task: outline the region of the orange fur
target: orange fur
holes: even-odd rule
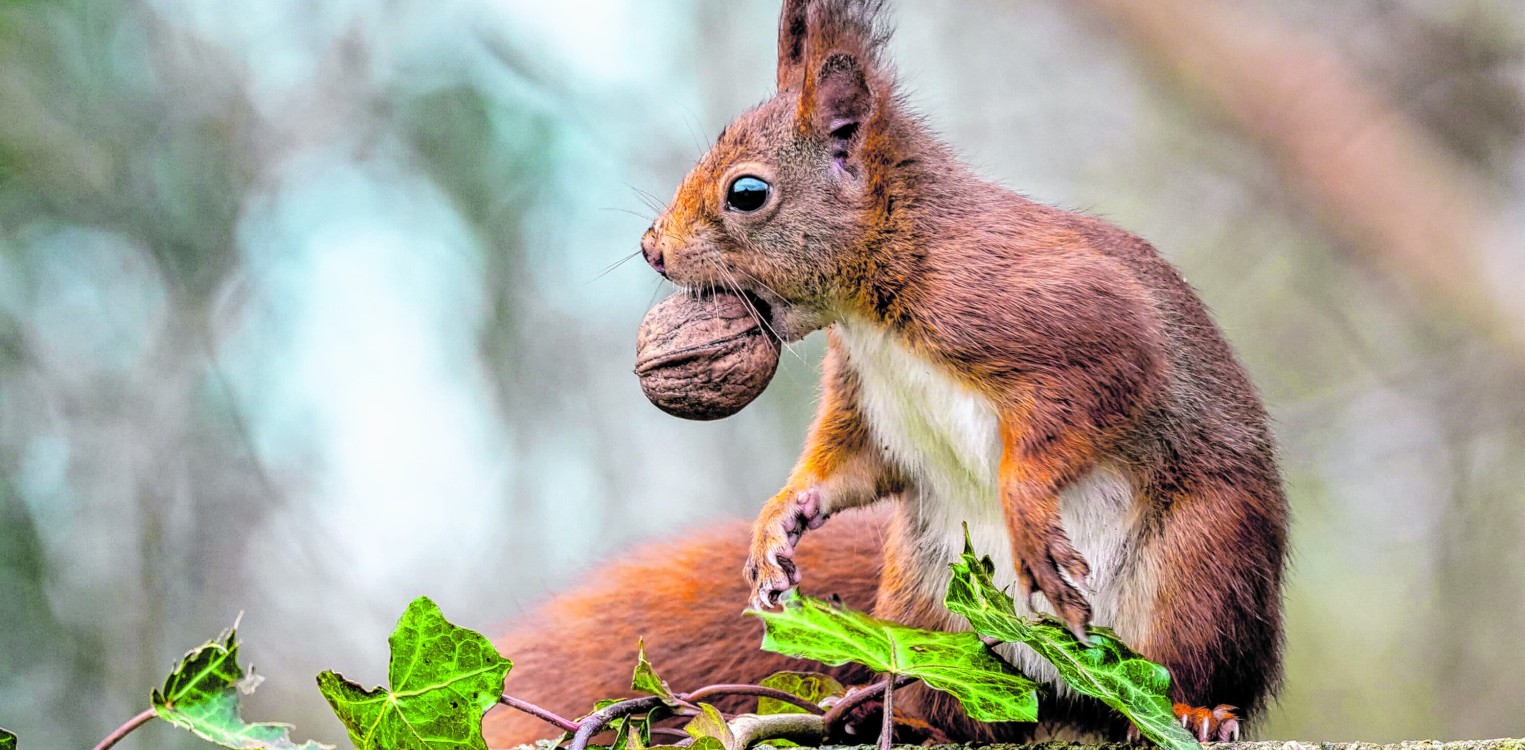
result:
[[[719,682],[756,682],[777,671],[819,669],[814,664],[760,651],[761,622],[741,614],[749,590],[739,574],[747,554],[747,524],[738,521],[684,533],[676,542],[648,546],[610,567],[602,568],[590,582],[525,614],[495,645],[514,663],[504,691],[571,718],[589,712],[598,699],[629,696],[638,639],[644,639],[648,656],[657,672],[680,692]],[[872,608],[877,587],[884,514],[848,513],[817,533],[825,542],[802,552],[801,564],[836,572],[829,580],[813,582],[812,594],[839,598],[852,608]],[[558,735],[557,729],[537,719],[501,706],[488,713],[483,731],[491,747],[511,746]],[[849,682],[867,681],[861,670],[843,668],[830,670]],[[730,701],[721,706],[740,710],[745,701]]]

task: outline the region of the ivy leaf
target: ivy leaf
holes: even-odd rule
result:
[[[654,724],[675,714],[671,707],[665,706],[658,706],[649,711],[641,723],[640,741],[641,745],[648,748],[652,747],[652,728]]]
[[[830,676],[821,673],[786,671],[773,674],[760,682],[761,686],[781,690],[818,705],[827,698],[842,695],[846,690],[839,682]],[[767,697],[760,697],[758,703],[758,715],[808,713],[805,709],[790,703]]]
[[[729,725],[717,709],[709,703],[699,703],[700,713],[685,726],[685,731],[696,740],[691,747],[698,747],[703,740],[717,741],[724,750],[733,750],[735,743],[735,737]]]
[[[622,717],[610,725],[616,730],[615,738],[609,746],[610,750],[644,750],[648,744],[645,740],[645,736],[648,731],[645,720],[627,717]]]
[[[18,739],[16,735],[0,727],[0,750],[17,750]]]
[[[593,710],[579,718],[579,720],[587,718],[593,714],[611,705],[622,702],[622,699],[602,699],[595,702]],[[615,731],[617,742],[620,738],[620,734],[623,730],[623,726],[628,717],[622,716],[614,719],[607,724],[604,731]],[[571,732],[564,732],[561,740],[556,743],[558,746],[563,742],[572,738],[575,734]],[[590,745],[590,747],[605,747],[596,745]]]
[[[643,717],[631,716],[623,716],[614,719],[607,724],[604,731],[615,731],[614,740],[607,746],[609,750],[644,750],[650,746],[650,725],[660,714],[655,713],[664,710],[660,705],[657,709]],[[595,705],[595,712],[613,704],[623,702],[619,700],[602,700]],[[567,733],[564,738],[570,738],[573,734]],[[594,744],[589,747],[599,747]]]
[[[995,586],[992,579],[993,565],[989,557],[977,558],[966,531],[965,548],[960,561],[952,564],[953,572],[945,602],[948,609],[968,619],[975,632],[1009,642],[1022,643],[1053,664],[1066,683],[1078,692],[1100,699],[1129,718],[1144,736],[1167,750],[1195,750],[1200,747],[1195,738],[1176,722],[1168,696],[1170,676],[1167,669],[1135,653],[1108,628],[1089,627],[1090,646],[1081,643],[1059,619],[1049,616],[1027,618],[1016,616],[1012,597]]]
[[[917,629],[877,619],[791,592],[778,612],[747,610],[765,622],[762,649],[795,657],[811,659],[835,666],[853,661],[881,673],[913,677],[958,699],[967,713],[978,721],[1037,721],[1037,685],[990,651],[974,632],[950,633]]]
[[[676,704],[676,699],[667,683],[657,675],[644,654],[644,644],[642,640],[638,645],[638,661],[632,679],[632,689],[636,691],[659,697],[670,705]]]
[[[425,750],[470,748],[487,750],[481,729],[482,715],[498,701],[511,664],[480,633],[450,624],[431,600],[423,596],[411,602],[389,639],[391,653],[388,674],[390,688],[366,690],[330,670],[318,675],[318,687],[346,728],[353,743],[361,750]]]
[[[649,718],[631,722],[633,728],[630,733],[627,744],[627,750],[645,750],[649,745],[650,721]]]
[[[259,680],[251,671],[247,676],[237,661],[236,625],[211,641],[188,652],[167,676],[163,685],[151,693],[151,705],[158,717],[215,744],[234,749],[315,750],[332,747],[311,741],[298,745],[289,738],[290,725],[278,723],[246,723],[239,715],[239,696],[253,691]]]

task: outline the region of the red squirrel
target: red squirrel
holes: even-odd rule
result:
[[[1096,218],[1041,205],[976,176],[902,100],[884,51],[888,33],[879,0],[785,0],[780,18],[776,95],[728,125],[641,241],[645,258],[657,272],[683,288],[734,288],[756,300],[762,321],[786,342],[824,328],[827,340],[819,407],[796,468],[755,520],[749,545],[736,531],[691,537],[600,574],[597,581],[526,617],[527,626],[503,639],[504,650],[519,661],[507,690],[573,712],[626,686],[637,635],[674,683],[756,680],[791,663],[757,650],[758,632],[736,613],[744,599],[764,608],[797,584],[910,626],[966,629],[941,603],[967,525],[977,550],[994,556],[998,584],[1018,587],[1018,609],[1054,612],[1080,634],[1089,623],[1111,627],[1129,644],[1170,670],[1177,715],[1202,739],[1228,738],[1263,705],[1280,680],[1281,599],[1288,515],[1265,411],[1252,385],[1192,288],[1146,241]],[[1121,739],[1129,727],[1118,715],[1066,688],[1051,667],[1020,646],[997,649],[1025,673],[1051,686],[1041,708],[1043,727]],[[949,697],[920,688],[896,703],[957,739],[1023,739],[1032,726],[980,725],[967,719]],[[521,717],[499,714],[489,720],[490,737],[517,741],[545,732]],[[877,514],[849,514],[800,540],[837,513],[873,504],[886,507]],[[745,580],[715,571],[744,559]]]

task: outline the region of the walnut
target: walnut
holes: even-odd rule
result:
[[[779,361],[779,344],[760,324],[758,311],[740,296],[726,292],[675,293],[648,311],[637,337],[636,373],[647,397],[654,405],[671,415],[692,420],[715,420],[735,414],[761,394],[773,377]]]

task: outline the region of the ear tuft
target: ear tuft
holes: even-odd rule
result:
[[[805,56],[809,24],[808,23],[809,0],[785,0],[780,14],[777,71],[777,86],[778,90],[796,89],[803,85]]]
[[[881,65],[881,56],[890,36],[890,28],[884,13],[884,0],[812,0],[807,7],[808,48],[807,53],[818,62],[836,52],[848,52],[856,56],[859,64],[867,70],[878,70]]]

